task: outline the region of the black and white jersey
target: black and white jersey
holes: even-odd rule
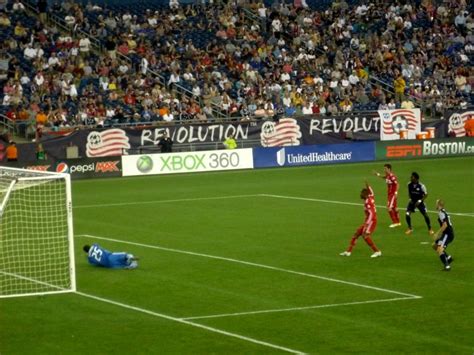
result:
[[[453,235],[454,231],[453,230],[453,226],[449,215],[444,208],[440,210],[439,209],[438,217],[438,221],[441,227],[443,223],[446,222],[447,226],[447,227],[444,232],[444,234]]]
[[[410,182],[408,185],[408,190],[410,199],[415,202],[419,200],[422,200],[425,195],[427,194],[427,190],[424,184],[420,183],[421,182],[416,183]]]

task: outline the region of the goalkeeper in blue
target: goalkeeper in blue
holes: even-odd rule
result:
[[[103,248],[96,243],[91,246],[89,245],[84,245],[83,249],[88,255],[88,262],[93,265],[98,266],[109,268],[114,268],[133,269],[137,268],[138,264],[137,259],[133,254],[122,252],[111,252]]]

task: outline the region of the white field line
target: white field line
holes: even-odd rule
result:
[[[35,279],[25,276],[21,275],[0,270],[0,274],[7,276],[12,277],[23,280],[29,281],[29,282],[45,286],[56,289],[57,291],[32,292],[22,294],[0,295],[0,298],[13,297],[20,297],[33,296],[51,294],[66,293],[70,293],[76,291],[71,289],[66,289],[53,284]]]
[[[334,204],[350,205],[357,206],[363,206],[363,203],[358,203],[338,201],[321,199],[292,196],[281,195],[269,194],[259,194],[259,196],[283,199],[296,200],[314,202],[318,202]],[[469,217],[474,217],[474,213],[459,213],[449,212],[450,215],[453,215]],[[388,208],[384,205],[378,205],[375,207],[382,208]],[[439,212],[435,211],[427,210],[429,213],[433,213],[437,214]]]
[[[338,283],[388,293],[414,298],[423,298],[420,296],[401,292],[358,283],[341,280],[298,271],[262,264],[246,261],[207,254],[199,253],[177,249],[139,243],[110,238],[94,236],[93,235],[84,234],[75,236],[77,237],[85,237],[132,245],[153,249],[162,250],[177,253],[196,256],[225,261],[261,268],[273,270],[296,275]]]
[[[248,195],[240,195],[218,196],[211,197],[189,198],[179,199],[161,200],[141,201],[137,201],[117,203],[94,204],[92,205],[79,205],[73,206],[74,209],[85,208],[108,207],[137,205],[154,204],[170,203],[187,202],[197,201],[212,200],[231,199],[236,198],[240,198],[257,197],[261,195],[257,194],[250,194]]]
[[[184,319],[178,318],[155,312],[142,308],[129,305],[119,302],[81,292],[76,292],[76,294],[92,299],[117,306],[138,312],[172,321],[198,328],[206,330],[210,332],[216,333],[227,336],[239,339],[248,342],[294,354],[304,354],[303,352],[285,347],[266,342],[256,339],[229,332],[197,323],[192,322]]]
[[[377,303],[387,302],[391,302],[405,300],[412,300],[417,298],[411,297],[401,297],[399,298],[382,299],[363,301],[351,302],[343,303],[327,304],[311,306],[298,307],[279,309],[273,309],[254,311],[243,312],[211,315],[201,316],[186,317],[180,319],[187,320],[205,319],[212,318],[233,317],[238,316],[270,313],[287,312],[313,309],[346,306]]]
[[[79,205],[73,206],[74,209],[89,208],[101,208],[105,207],[128,206],[138,205],[157,204],[187,202],[211,200],[217,200],[238,198],[261,197],[266,197],[297,200],[303,201],[316,202],[345,205],[357,206],[361,206],[364,204],[351,202],[331,200],[290,196],[270,194],[250,194],[246,195],[235,195],[193,198],[177,199],[162,200],[142,201],[136,201],[117,203],[111,203],[87,205]],[[450,215],[453,215],[469,217],[474,217],[474,213],[459,213],[449,212]],[[385,208],[387,206],[377,205],[378,208]],[[438,213],[435,211],[427,210],[430,213]]]

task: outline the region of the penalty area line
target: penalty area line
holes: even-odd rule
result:
[[[138,201],[115,203],[96,204],[90,205],[81,205],[73,206],[74,209],[87,208],[111,207],[120,206],[130,206],[137,205],[156,204],[169,203],[190,202],[197,201],[216,200],[229,199],[240,198],[259,197],[261,194],[250,194],[246,195],[240,195],[218,196],[205,197],[191,198],[175,199],[163,200]]]
[[[248,342],[294,354],[304,354],[303,352],[267,342],[234,333],[229,332],[216,328],[204,325],[179,318],[174,317],[142,308],[111,300],[106,298],[101,297],[78,291],[77,290],[76,294],[81,296],[117,306],[138,312],[156,317],[202,329],[211,332],[239,339]]]
[[[363,204],[361,203],[348,202],[322,199],[310,198],[294,196],[290,196],[270,194],[261,194],[258,196],[266,197],[282,199],[296,200],[314,202],[320,202],[325,203],[336,204],[356,206],[363,206]],[[474,213],[465,213],[449,212],[450,216],[451,215],[470,217],[474,217]],[[431,213],[437,214],[437,211],[427,210],[430,214]],[[386,206],[376,205],[377,208],[387,208]]]
[[[310,306],[296,307],[280,309],[273,309],[254,311],[232,313],[220,314],[201,316],[185,317],[180,319],[187,320],[191,320],[204,319],[215,318],[232,317],[249,315],[262,314],[272,313],[287,312],[307,310],[325,308],[331,308],[336,307],[358,305],[378,303],[387,302],[392,302],[406,300],[410,300],[419,299],[419,297],[402,297],[398,298],[380,299],[375,300],[361,301],[341,303]]]
[[[260,268],[272,270],[296,275],[333,282],[377,291],[394,294],[407,297],[416,298],[423,298],[420,296],[401,292],[383,288],[357,283],[333,278],[298,271],[262,264],[236,259],[188,251],[140,243],[105,237],[101,237],[85,234],[77,235],[75,237],[85,237],[125,244],[160,250],[189,255],[197,256],[212,259],[225,261]]]

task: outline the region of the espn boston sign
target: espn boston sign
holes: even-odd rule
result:
[[[463,155],[474,155],[474,138],[463,137],[463,138],[427,140],[409,140],[385,142],[376,142],[376,160],[397,159],[402,159],[422,157],[462,156]]]

